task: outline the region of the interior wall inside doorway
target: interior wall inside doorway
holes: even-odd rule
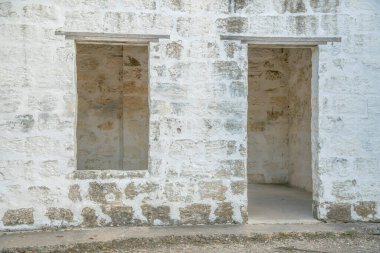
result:
[[[311,49],[305,48],[249,48],[248,54],[249,66],[248,122],[248,179],[250,183],[264,183],[287,184],[312,191],[311,142],[311,79],[312,69],[311,62],[312,54]]]

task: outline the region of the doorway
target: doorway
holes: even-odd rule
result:
[[[312,193],[313,189],[312,172],[312,147],[311,143],[312,135],[311,125],[312,115],[312,82],[313,68],[312,64],[313,48],[280,48],[248,47],[248,122],[247,132],[248,148],[247,166],[248,190],[248,203],[249,223],[275,223],[314,222],[312,211]]]

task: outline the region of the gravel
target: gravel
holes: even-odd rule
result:
[[[380,252],[380,235],[374,235],[362,233],[346,233],[342,234],[326,233],[282,233],[270,235],[254,235],[245,237],[237,236],[209,236],[205,237],[200,235],[188,237],[181,237],[175,236],[169,237],[157,238],[150,240],[137,239],[129,240],[116,240],[108,242],[102,242],[70,245],[64,247],[30,248],[7,250],[2,252],[23,252],[27,253],[44,252],[79,252],[83,253],[102,252],[108,253],[141,252],[171,252],[198,253],[205,252],[209,253],[230,252],[346,252]]]

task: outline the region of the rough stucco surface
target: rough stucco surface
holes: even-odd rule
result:
[[[379,17],[380,3],[376,1],[303,0],[300,9],[287,1],[241,1],[237,4],[216,0],[194,1],[189,0],[177,1],[164,0],[98,1],[65,0],[44,2],[32,0],[28,1],[0,1],[0,112],[1,116],[0,153],[0,226],[2,230],[32,229],[44,227],[116,225],[125,224],[163,224],[232,222],[241,223],[245,221],[247,206],[246,191],[235,190],[246,183],[247,57],[247,46],[235,41],[221,41],[218,35],[227,33],[246,35],[269,36],[342,36],[343,42],[319,47],[318,57],[312,60],[319,68],[319,85],[312,88],[312,116],[313,178],[314,215],[321,219],[380,220],[380,183],[379,179],[380,139],[378,132],[380,121],[380,90],[377,82],[380,78]],[[149,113],[149,162],[147,171],[76,171],[75,121],[77,104],[75,81],[75,43],[53,33],[59,28],[69,31],[147,34],[170,34],[172,39],[150,44],[149,67]]]

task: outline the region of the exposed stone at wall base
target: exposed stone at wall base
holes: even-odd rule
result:
[[[93,227],[101,225],[101,223],[98,219],[98,217],[95,210],[89,207],[86,207],[82,209],[81,214],[83,218],[83,221],[81,225],[85,227]]]
[[[172,223],[170,217],[170,207],[168,206],[159,206],[155,207],[150,205],[144,204],[146,205],[141,206],[142,212],[145,217],[146,217],[148,224],[163,225],[168,225]]]
[[[103,183],[91,182],[89,185],[89,195],[90,199],[94,201],[99,203],[106,204],[110,202],[120,201],[121,197],[121,193],[119,189],[117,188],[117,184],[115,183]]]
[[[233,223],[233,217],[232,219],[233,213],[233,208],[231,204],[232,203],[220,203],[216,209],[215,212],[215,223],[220,224]]]
[[[376,203],[373,201],[359,201],[361,202],[357,202],[354,206],[354,211],[361,217],[365,219],[373,217],[376,215]]]
[[[73,214],[71,210],[70,209],[60,208],[48,208],[46,215],[50,220],[55,220],[64,221],[68,222],[73,221]]]
[[[239,208],[241,209],[240,210],[242,218],[242,222],[240,223],[245,224],[248,222],[248,212],[247,207],[243,206]]]
[[[124,193],[125,191],[126,199],[134,199],[138,194],[137,189],[134,183],[129,183],[126,187]]]
[[[313,204],[313,218],[334,222],[353,222],[358,221],[379,222],[380,219],[376,218],[377,211],[376,210],[376,206],[373,201],[359,201],[353,204],[347,203],[332,203],[330,202],[322,204],[323,208],[326,208],[327,212],[324,214],[317,211],[321,209],[320,204],[314,201]]]
[[[210,205],[202,204],[193,204],[184,208],[180,208],[180,224],[189,224],[193,225],[200,224],[207,224],[211,223],[209,218],[211,210],[211,206]]]
[[[225,200],[225,192],[227,191],[227,187],[223,185],[221,181],[219,182],[203,182],[203,181],[199,184],[200,194],[202,199],[211,199],[221,201]]]
[[[349,204],[334,204],[332,203],[328,206],[327,211],[328,209],[327,214],[326,216],[328,220],[336,221],[347,222],[351,220],[351,205]]]
[[[232,193],[237,195],[241,194],[245,194],[244,193],[247,189],[247,185],[246,181],[235,181],[231,183],[231,187]]]
[[[102,206],[102,211],[106,214],[111,217],[111,221],[112,221],[111,225],[114,226],[122,226],[129,225],[133,223],[133,209],[132,207],[124,206]]]
[[[27,224],[33,224],[34,222],[33,212],[33,208],[23,208],[19,209],[7,210],[4,215],[2,220],[4,225],[7,226],[13,226]]]

